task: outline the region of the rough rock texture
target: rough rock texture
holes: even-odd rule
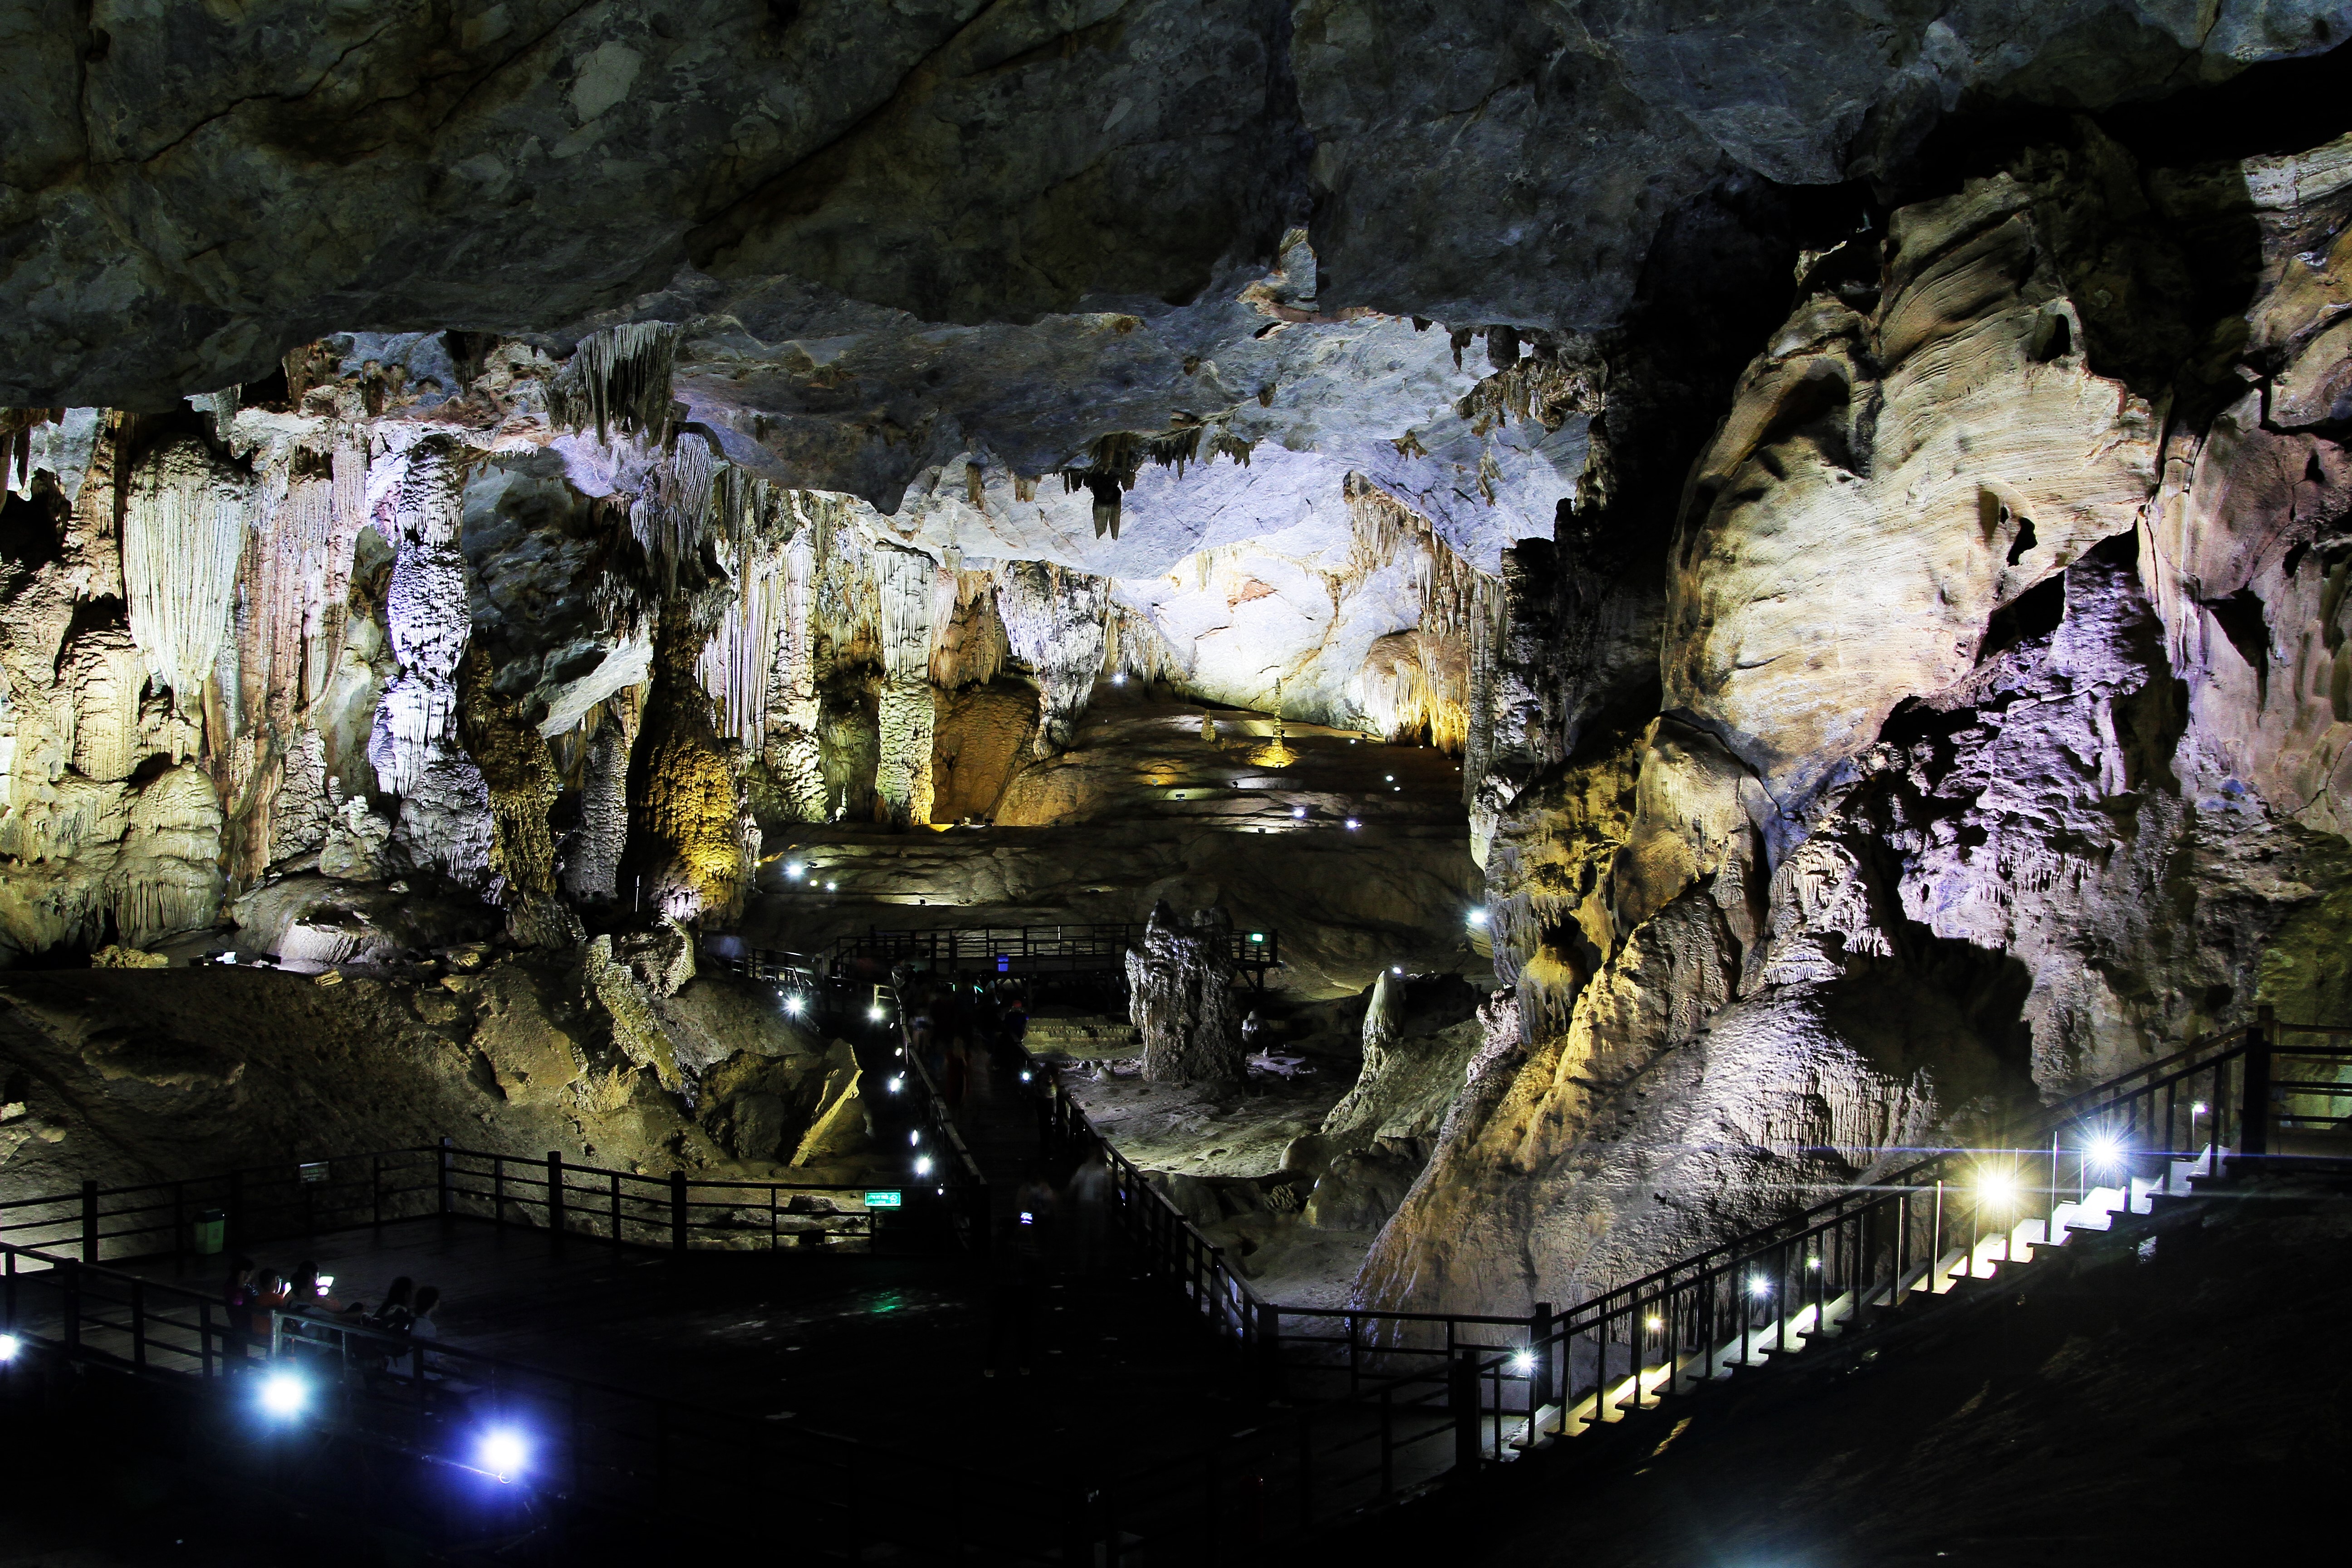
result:
[[[1666,567],[1656,718],[1642,718],[1643,684],[1620,677],[1621,717],[1584,728],[1575,754],[1501,799],[1487,868],[1498,972],[1517,984],[1520,1030],[1456,1105],[1429,1170],[1375,1247],[1358,1288],[1370,1300],[1520,1310],[1530,1299],[1571,1300],[1854,1181],[1918,1143],[1993,1135],[2007,1110],[2114,1074],[2270,1000],[2304,1017],[2343,1005],[2336,968],[2313,949],[2348,864],[2336,822],[2329,580],[2341,457],[2297,399],[2333,312],[2332,249],[2348,219],[2342,147],[2218,169],[2152,174],[2088,128],[2075,141],[1891,220],[1873,269],[1814,266],[1803,301],[1749,370],[1690,481]],[[2221,233],[2250,283],[2210,332],[2184,275],[2212,261]],[[2160,216],[2172,249],[2151,259],[2126,240]],[[2284,396],[2229,390],[2293,371]]]
[[[1232,931],[1230,917],[1220,908],[1201,909],[1188,921],[1180,919],[1164,900],[1151,910],[1139,947],[1129,950],[1126,962],[1131,1019],[1144,1040],[1144,1076],[1158,1082],[1226,1082],[1243,1077],[1240,1011],[1233,993],[1234,973],[1228,949]]]

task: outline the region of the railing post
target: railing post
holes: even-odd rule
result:
[[[436,1183],[439,1214],[445,1217],[454,1214],[453,1173],[454,1144],[451,1137],[445,1135],[440,1139],[436,1155]]]
[[[1260,1301],[1255,1306],[1255,1329],[1262,1398],[1276,1400],[1283,1396],[1284,1378],[1279,1308],[1275,1302]]]
[[[1454,1437],[1454,1458],[1450,1479],[1465,1479],[1476,1474],[1481,1458],[1480,1416],[1476,1352],[1465,1347],[1448,1364],[1447,1409],[1453,1424]]]
[[[547,1155],[547,1215],[551,1237],[557,1245],[561,1245],[564,1231],[565,1209],[563,1161],[560,1151],[550,1151]]]
[[[2257,1008],[2257,1020],[2249,1032],[2242,1072],[2239,1156],[2266,1156],[2271,1116],[2271,1049],[2274,1040],[2273,1009],[2267,1005]]]
[[[687,1176],[683,1171],[674,1170],[670,1176],[670,1224],[672,1250],[683,1253],[688,1249],[688,1214]]]
[[[95,1179],[85,1179],[81,1184],[81,1249],[83,1262],[94,1264],[100,1262],[99,1184]]]
[[[1537,1410],[1552,1402],[1553,1352],[1550,1342],[1553,1330],[1553,1310],[1550,1303],[1538,1301],[1533,1306],[1528,1327],[1528,1345],[1531,1362],[1528,1396],[1529,1440],[1534,1436],[1534,1420]],[[1637,1376],[1641,1358],[1637,1351],[1635,1361]]]

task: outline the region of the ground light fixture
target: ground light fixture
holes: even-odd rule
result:
[[[789,1014],[797,1016],[803,1011],[804,1004],[803,997],[797,994],[786,996],[785,1008]]]
[[[1291,814],[1294,819],[1303,820],[1307,815],[1306,806],[1293,806]]]
[[[807,868],[804,862],[794,860],[787,863],[785,868],[788,879],[799,881],[806,873]]]
[[[260,1384],[257,1398],[262,1409],[270,1415],[283,1419],[299,1415],[308,1403],[309,1390],[307,1384],[302,1378],[289,1371],[278,1371],[268,1374]]]
[[[1976,1182],[1979,1203],[1993,1209],[2007,1209],[2016,1201],[2018,1194],[2016,1179],[2012,1173],[2000,1169],[1983,1169],[1977,1173]]]
[[[1664,1326],[1662,1318],[1654,1313],[1646,1317],[1643,1321],[1645,1330],[1654,1332],[1662,1330]]]
[[[868,1011],[868,1016],[871,1021],[881,1022],[886,1016],[885,1009],[878,1005],[870,1007]]]
[[[529,1459],[529,1447],[520,1434],[510,1428],[498,1426],[484,1433],[478,1447],[478,1456],[481,1468],[502,1482],[509,1481],[523,1469]]]
[[[1511,1368],[1514,1373],[1524,1374],[1532,1371],[1535,1363],[1532,1352],[1527,1350],[1522,1350],[1514,1354],[1511,1361]]]
[[[1748,1286],[1751,1296],[1760,1299],[1769,1295],[1771,1289],[1770,1282],[1764,1276],[1759,1275],[1749,1278]]]
[[[921,1140],[921,1133],[919,1130],[909,1131],[909,1141],[910,1146],[919,1146]]]
[[[919,1176],[928,1175],[931,1169],[932,1162],[929,1156],[920,1156],[914,1163],[914,1172]]]
[[[829,880],[824,884],[826,891],[830,892],[837,890],[837,881]]]
[[[1126,674],[1122,671],[1112,674],[1111,682],[1114,686],[1123,686],[1126,681]]]
[[[1024,1082],[1032,1081],[1033,1075],[1030,1070],[1024,1069],[1020,1072],[1020,1081]]]
[[[904,1081],[904,1075],[899,1075],[889,1078],[887,1085],[888,1092],[895,1094],[902,1091]]]
[[[1345,827],[1350,831],[1357,830],[1360,826],[1360,820],[1351,817],[1345,820]]]
[[[2092,1168],[2099,1170],[2112,1169],[2121,1162],[2124,1152],[2123,1140],[2112,1131],[2101,1131],[2090,1134],[2084,1142],[2084,1154]]]
[[[0,1334],[0,1363],[5,1363],[13,1361],[22,1349],[22,1342],[15,1334]]]
[[[1476,909],[1469,911],[1465,917],[1467,925],[1481,929],[1489,923],[1489,912],[1484,909]]]

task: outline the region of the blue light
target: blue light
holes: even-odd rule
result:
[[[500,1427],[486,1431],[479,1443],[478,1457],[482,1468],[501,1481],[510,1480],[522,1470],[529,1459],[529,1447],[520,1435],[510,1428]]]
[[[290,1418],[299,1415],[307,1404],[309,1393],[307,1383],[291,1372],[280,1371],[268,1374],[259,1386],[258,1399],[263,1410],[269,1415],[280,1418]]]

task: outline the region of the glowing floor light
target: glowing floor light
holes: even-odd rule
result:
[[[530,1458],[528,1446],[520,1434],[509,1428],[494,1428],[483,1435],[477,1453],[481,1467],[501,1481],[508,1481],[521,1471]]]
[[[1748,1286],[1751,1296],[1760,1299],[1769,1295],[1771,1289],[1770,1281],[1761,1276],[1755,1276],[1750,1279]]]
[[[309,1391],[305,1382],[291,1372],[270,1373],[263,1381],[258,1391],[258,1400],[265,1412],[274,1416],[287,1419],[299,1415],[307,1404]]]
[[[1517,1352],[1513,1357],[1510,1364],[1514,1373],[1524,1374],[1532,1371],[1535,1363],[1533,1355],[1529,1351],[1523,1350]]]
[[[1351,817],[1346,820],[1345,826],[1349,831],[1358,829],[1360,825],[1359,820]]]
[[[1653,1314],[1644,1319],[1644,1328],[1651,1331],[1658,1331],[1664,1327],[1662,1317]]]
[[[1483,909],[1470,910],[1466,916],[1466,923],[1472,927],[1482,928],[1489,923],[1489,912]]]
[[[918,1176],[928,1175],[931,1170],[932,1163],[929,1156],[918,1157],[914,1163],[914,1172]]]
[[[785,1005],[788,1014],[797,1016],[803,1011],[804,1004],[803,998],[797,994],[787,996]]]
[[[881,1022],[886,1016],[885,1009],[878,1005],[869,1007],[868,1016],[871,1021]]]
[[[789,879],[799,880],[805,875],[807,868],[804,862],[794,860],[787,863],[785,869]]]
[[[14,1334],[0,1334],[0,1364],[13,1361],[21,1350],[23,1342]]]
[[[2005,1209],[2014,1203],[2018,1195],[2017,1183],[2013,1175],[2004,1171],[1990,1169],[1979,1172],[1977,1178],[1978,1194],[1981,1204],[1994,1209]]]
[[[2102,1131],[2092,1134],[2086,1139],[2084,1151],[2086,1161],[2095,1170],[2111,1170],[2121,1162],[2125,1150],[2123,1141],[2116,1133]]]

